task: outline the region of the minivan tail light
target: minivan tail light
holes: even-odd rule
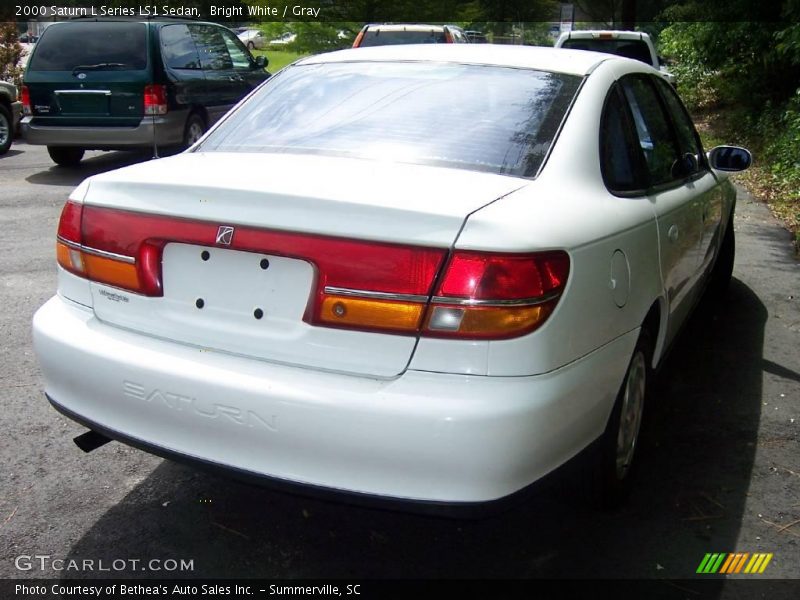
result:
[[[144,87],[144,115],[162,115],[166,114],[168,110],[167,103],[167,99],[166,86],[161,84],[149,84]]]
[[[32,108],[29,89],[27,85],[23,85],[21,89],[21,99],[24,116],[32,116]]]
[[[360,30],[355,39],[352,48],[356,48],[360,47],[362,40],[364,36],[364,29],[363,29],[361,30]]]

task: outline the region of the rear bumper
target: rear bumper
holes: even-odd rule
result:
[[[36,117],[23,117],[21,124],[22,137],[31,145],[66,146],[100,150],[117,150],[152,147],[154,143],[160,146],[176,146],[182,144],[187,111],[181,110],[155,117],[144,117],[137,127],[67,126],[41,125],[36,122]]]
[[[282,366],[147,337],[103,324],[87,309],[57,297],[45,304],[34,317],[34,345],[44,373],[46,393],[63,413],[106,434],[161,455],[182,458],[278,482],[379,497],[437,503],[484,503],[518,492],[571,458],[602,433],[638,333],[633,331],[589,355],[554,372],[534,377],[485,377],[409,371],[392,380],[377,380]]]

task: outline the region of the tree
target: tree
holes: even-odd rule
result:
[[[18,41],[18,32],[16,23],[12,21],[0,22],[0,80],[11,82],[20,87],[23,73],[23,69],[20,65],[20,61],[23,52],[23,48]]]

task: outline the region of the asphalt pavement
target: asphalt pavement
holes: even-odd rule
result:
[[[187,577],[337,578],[636,578],[674,580],[711,578],[694,573],[707,552],[761,552],[775,555],[762,578],[800,579],[800,267],[787,233],[764,206],[740,191],[736,219],[737,253],[733,284],[723,303],[699,307],[661,372],[643,440],[638,483],[626,507],[611,513],[590,509],[564,485],[546,486],[520,505],[498,515],[473,521],[436,518],[356,507],[283,494],[200,472],[113,442],[85,455],[71,441],[84,430],[49,407],[31,344],[30,324],[34,311],[56,292],[55,233],[61,208],[71,189],[87,176],[146,159],[146,155],[91,152],[77,170],[55,167],[44,149],[19,142],[0,161],[0,301],[3,336],[0,360],[0,578]],[[165,572],[128,562],[124,569],[107,572],[53,570],[52,560],[191,561],[191,569]],[[722,598],[731,581],[720,578],[717,593]],[[18,557],[49,555],[46,564]]]

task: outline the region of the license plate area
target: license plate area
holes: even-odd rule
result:
[[[202,338],[204,343],[215,346],[238,336],[239,340],[286,335],[291,335],[301,323],[312,288],[314,269],[307,261],[264,254],[185,244],[169,244],[164,248],[162,264],[164,291],[163,317],[182,323],[193,329],[193,335]]]
[[[56,92],[57,100],[61,115],[109,115],[109,107],[110,93],[101,92],[79,93],[71,93],[63,92]]]

